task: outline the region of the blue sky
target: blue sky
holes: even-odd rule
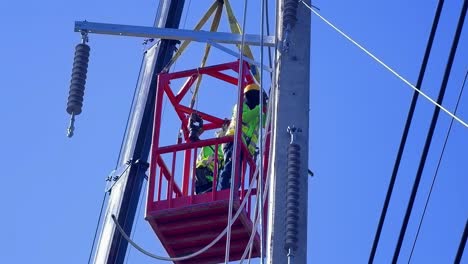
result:
[[[86,263],[88,257],[105,186],[105,178],[115,167],[144,48],[141,39],[90,35],[91,54],[83,113],[77,118],[75,135],[71,140],[65,136],[69,116],[65,112],[74,48],[81,38],[73,30],[74,20],[80,20],[149,26],[153,23],[158,1],[89,1],[71,2],[46,0],[38,2],[4,1],[0,3],[0,21],[3,25],[0,49],[2,61],[0,109],[3,124],[0,133],[1,159],[3,167],[1,200],[3,236],[0,257],[0,263]],[[407,86],[318,19],[312,14],[310,124],[309,166],[317,176],[309,180],[308,263],[363,263],[367,261],[413,91]],[[322,14],[410,81],[416,83],[437,1],[379,1],[357,0],[353,1],[315,1]],[[453,261],[468,214],[468,162],[468,128],[454,123],[411,263],[449,263]],[[420,98],[376,258],[376,263],[390,262],[419,161],[434,105]],[[422,89],[433,98],[437,98],[462,1],[446,1]],[[407,261],[417,227],[450,121],[446,114],[441,113],[400,257],[401,264]],[[468,36],[466,20],[443,105],[453,111],[462,82],[468,67]],[[161,255],[165,253],[143,217],[144,206],[137,217],[134,239],[145,248]],[[212,1],[193,1],[188,16],[184,10],[181,27],[191,28]],[[201,45],[194,45],[188,55],[175,65],[175,71],[198,66],[202,56]],[[250,0],[247,33],[260,32],[258,4]],[[158,263],[131,248],[127,263]],[[466,93],[462,98],[457,115],[468,121],[468,99]],[[209,65],[234,59],[219,52],[208,60]],[[230,105],[234,98],[221,98],[214,106]],[[241,1],[233,5],[238,18],[242,17]],[[228,30],[224,19],[220,30]],[[172,140],[176,135],[167,135]]]

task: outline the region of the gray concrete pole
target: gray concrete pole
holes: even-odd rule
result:
[[[272,129],[271,176],[271,182],[269,206],[269,216],[267,244],[267,263],[277,263],[281,264],[289,262],[293,264],[307,262],[307,204],[308,186],[307,182],[308,172],[308,146],[309,112],[310,30],[310,11],[301,3],[291,0],[277,0],[277,33],[279,42],[276,69],[276,77],[277,85],[274,89],[275,99],[272,103],[274,108]],[[286,198],[288,148],[291,138],[286,128],[294,126],[302,131],[295,135],[294,142],[300,145],[299,194],[299,208],[298,219],[297,248],[291,252],[292,256],[288,259],[288,251],[285,246],[286,230]],[[296,16],[298,20],[294,21],[294,12],[288,12],[294,9],[297,11]],[[297,8],[289,8],[291,4],[297,3]],[[290,24],[289,31],[284,23]],[[310,4],[310,0],[305,0],[306,4]]]

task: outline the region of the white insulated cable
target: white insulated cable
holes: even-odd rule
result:
[[[327,24],[363,51],[376,61],[385,68],[410,87],[436,106],[445,112],[464,126],[468,128],[468,124],[454,114],[428,96],[418,88],[412,84],[398,73],[389,66],[379,59],[365,48],[361,45],[355,41],[349,36],[339,29],[329,21],[322,16],[310,6],[306,3],[304,1],[300,0],[304,5]]]

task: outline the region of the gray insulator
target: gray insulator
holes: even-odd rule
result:
[[[286,219],[285,223],[286,227],[285,250],[296,250],[298,238],[297,239],[298,231],[299,209],[299,205],[300,199],[299,195],[300,181],[299,182],[300,174],[300,145],[293,143],[288,146],[287,171],[286,199]]]
[[[283,27],[287,29],[289,24],[290,28],[294,27],[295,24],[297,20],[297,16],[298,0],[286,0],[284,1],[283,12]]]
[[[66,111],[70,114],[74,113],[75,115],[79,115],[82,111],[84,91],[85,90],[86,78],[90,52],[90,48],[87,44],[81,43],[76,46],[75,50],[75,54],[72,72],[71,76],[71,80],[69,93],[67,106]]]

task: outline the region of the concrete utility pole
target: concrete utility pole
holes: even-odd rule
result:
[[[274,111],[273,117],[272,146],[271,182],[269,206],[269,219],[268,228],[269,232],[267,240],[267,263],[307,263],[307,215],[308,187],[307,183],[308,171],[308,142],[309,120],[309,81],[310,59],[310,11],[301,3],[296,0],[277,0],[277,11],[278,53],[276,71],[277,85],[274,90],[276,99],[273,103]],[[288,127],[294,127],[302,131],[294,133],[294,142],[300,146],[299,185],[298,200],[299,200],[296,225],[297,234],[293,234],[297,248],[293,246],[288,258],[288,247],[286,241],[286,237],[288,229],[286,225],[286,199],[288,172],[288,150],[291,140],[291,136],[288,132]],[[310,0],[303,1],[310,5]]]

